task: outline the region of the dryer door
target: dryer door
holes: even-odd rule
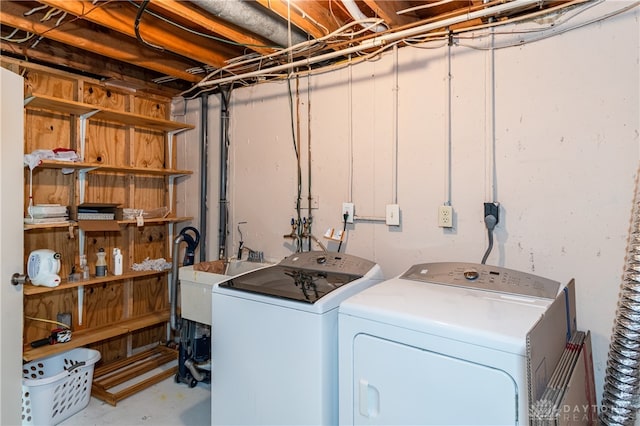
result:
[[[516,424],[518,420],[517,405],[517,387],[512,377],[503,371],[452,357],[360,333],[354,338],[353,379],[353,425],[489,425]]]

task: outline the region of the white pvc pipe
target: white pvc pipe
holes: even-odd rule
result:
[[[351,16],[357,21],[365,19],[369,19],[359,8],[355,2],[355,0],[342,0],[343,4]],[[382,25],[378,25],[369,29],[374,32],[384,32],[387,28]]]
[[[384,45],[386,43],[422,34],[432,30],[457,24],[466,21],[484,17],[493,14],[505,12],[532,4],[537,4],[540,0],[513,0],[513,1],[484,9],[416,27],[392,33],[381,35],[372,39],[367,40],[359,45],[313,57],[272,67],[235,75],[198,83],[194,87],[206,87],[223,84],[239,80],[278,72],[298,67],[306,67],[313,64],[364,50],[372,47]]]

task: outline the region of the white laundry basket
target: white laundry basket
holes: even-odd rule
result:
[[[33,361],[23,365],[22,396],[22,425],[55,425],[86,407],[89,403],[93,376],[94,365],[101,358],[100,351],[84,348],[77,348],[52,356]]]

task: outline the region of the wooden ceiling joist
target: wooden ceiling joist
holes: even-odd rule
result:
[[[70,21],[56,27],[55,20],[43,22],[23,15],[30,10],[29,3],[23,2],[3,1],[0,10],[0,24],[15,28],[57,41],[68,45],[77,47],[141,67],[146,68],[191,82],[198,82],[201,78],[184,71],[198,65],[197,63],[178,60],[160,52],[139,45],[135,39],[132,43],[130,38],[122,35],[103,32],[97,32],[82,26],[76,21]]]
[[[256,0],[260,5],[276,13],[284,20],[291,19],[291,23],[315,38],[320,38],[334,31],[338,28],[337,22],[326,13],[326,9],[320,6],[314,1],[309,1],[304,3],[304,10],[295,4],[284,0]]]
[[[191,5],[187,2],[176,0],[152,0],[150,4],[155,9],[166,12],[168,14],[181,16],[189,22],[220,36],[229,39],[242,46],[261,54],[267,54],[271,53],[275,50],[269,47],[273,42],[261,38],[216,18],[212,15],[204,12]]]
[[[226,60],[239,54],[238,49],[231,49],[224,45],[207,39],[190,34],[158,19],[148,14],[144,14],[139,24],[139,31],[144,40],[152,44],[185,57],[189,57],[195,60],[216,68],[224,66]],[[125,2],[104,3],[102,7],[88,7],[92,4],[79,0],[42,0],[40,2],[64,11],[133,38],[137,37],[134,28],[137,12]]]
[[[390,2],[383,0],[364,0],[368,7],[372,10],[376,17],[382,18],[389,25],[393,27],[412,23],[415,20],[408,16],[398,15],[395,11],[409,8],[412,4],[407,1],[403,1],[399,0]]]

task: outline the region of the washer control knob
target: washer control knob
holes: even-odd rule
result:
[[[317,258],[316,261],[318,264],[322,264],[326,263],[326,259],[327,260],[325,256],[321,256]]]
[[[468,269],[463,272],[464,277],[468,280],[471,281],[472,281],[476,280],[480,275],[478,271],[474,269]]]

